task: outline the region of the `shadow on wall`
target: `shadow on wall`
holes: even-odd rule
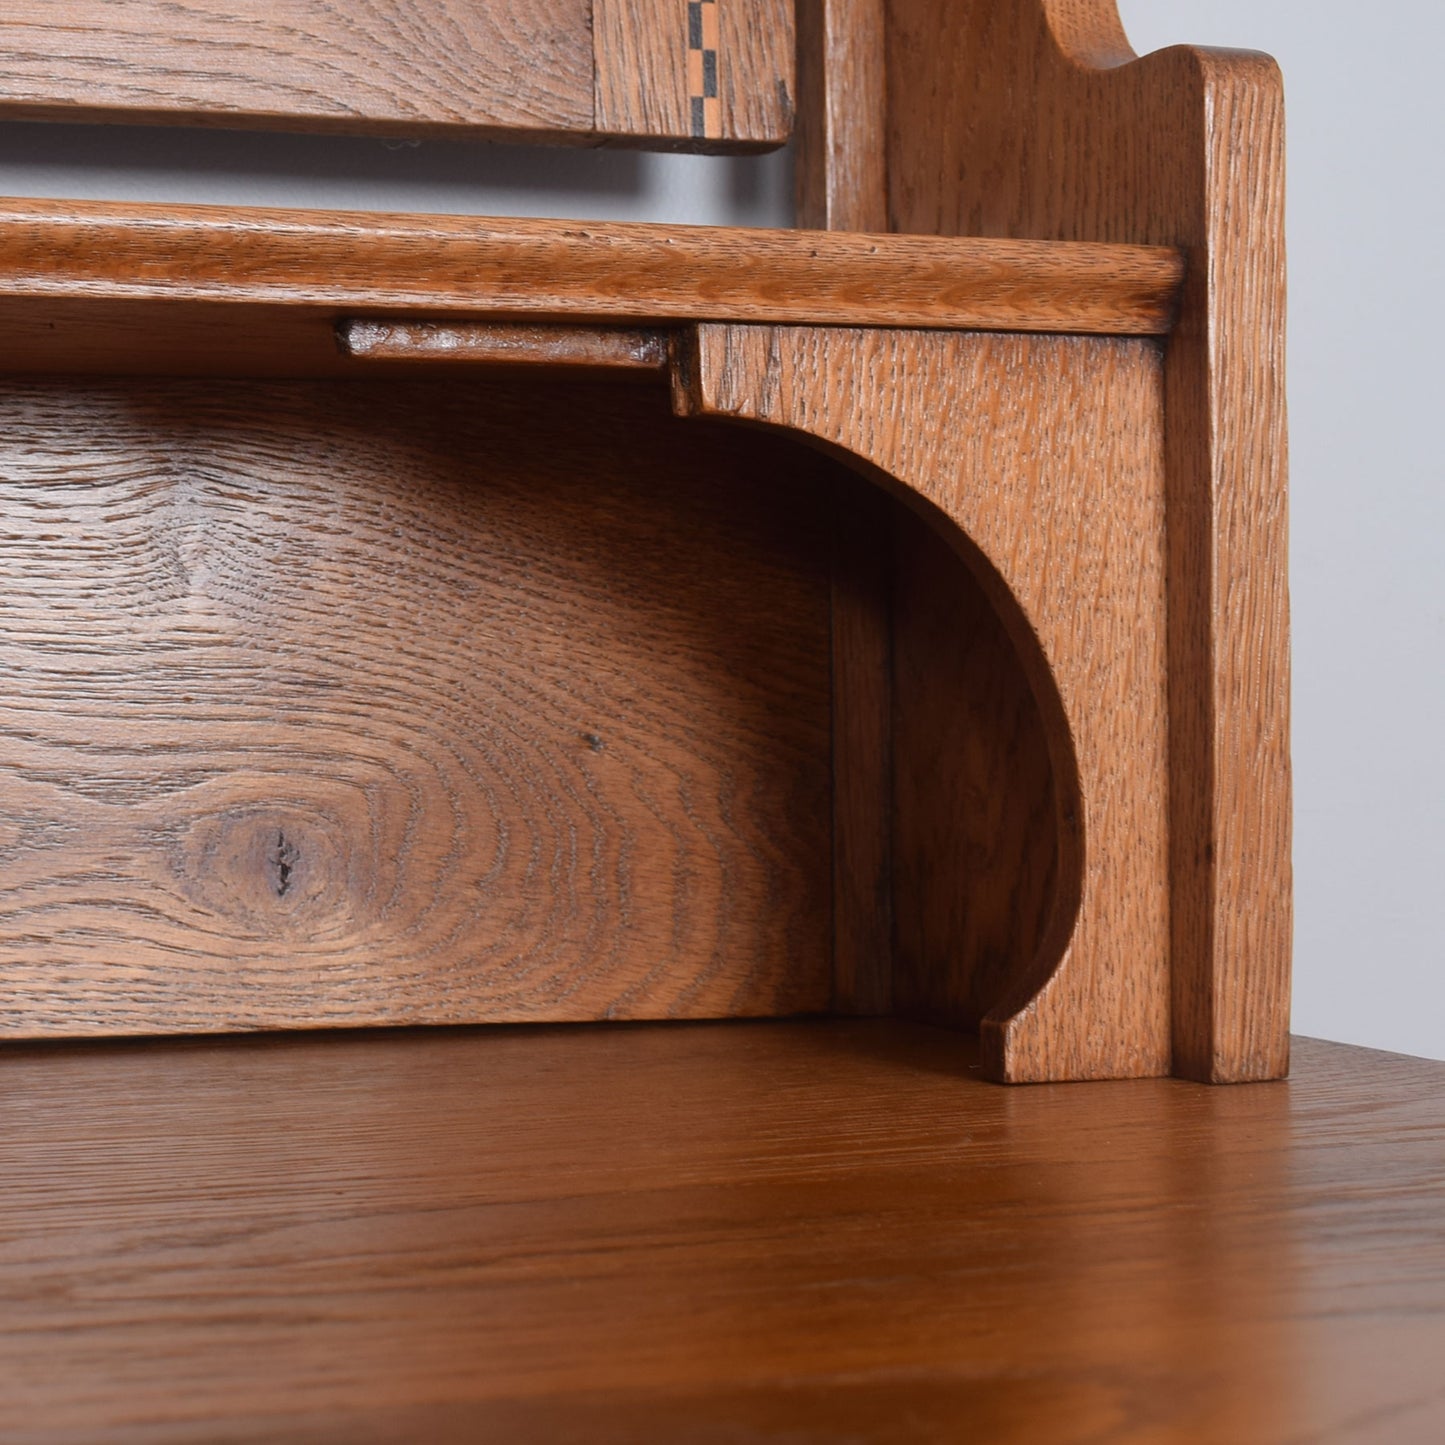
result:
[[[0,195],[527,216],[751,226],[788,226],[793,223],[791,155],[787,149],[764,156],[708,157],[589,148],[559,148],[167,128],[0,123]]]

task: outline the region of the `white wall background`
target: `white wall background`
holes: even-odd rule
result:
[[[576,149],[557,149],[214,131],[23,124],[0,124],[0,195],[529,216],[606,220],[634,219],[719,225],[784,226],[792,224],[791,174],[787,154],[742,158],[717,158]]]
[[[1183,41],[1260,48],[1278,56],[1286,74],[1290,149],[1289,199],[1297,925],[1294,1029],[1306,1034],[1445,1058],[1445,463],[1436,436],[1445,329],[1445,193],[1438,51],[1445,38],[1445,13],[1429,0],[1197,0],[1119,0],[1137,51]],[[789,224],[787,156],[745,161],[591,152],[547,152],[364,140],[0,125],[0,194],[661,220],[752,225]]]

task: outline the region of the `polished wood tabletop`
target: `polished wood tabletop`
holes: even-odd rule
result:
[[[203,1441],[788,1442],[1421,1442],[1445,1440],[1445,1065],[1299,1039],[1289,1082],[1214,1088],[1174,1080],[1010,1088],[984,1083],[958,1036],[899,1023],[837,1021],[489,1029],[152,1043],[12,1046],[0,1053],[0,1434],[6,1441]]]

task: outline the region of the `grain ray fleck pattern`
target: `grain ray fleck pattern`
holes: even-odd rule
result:
[[[61,8],[42,0],[14,0],[0,19],[0,107],[7,113],[71,120],[88,119],[281,126],[288,129],[559,132],[588,136],[593,128],[593,68],[589,0],[346,0],[268,0],[263,6],[228,0],[70,0]]]
[[[5,694],[0,710],[0,1027],[13,1034],[160,1031],[368,1023],[690,1016],[822,1009],[829,993],[829,552],[818,460],[758,436],[670,421],[659,396],[631,386],[546,387],[435,381],[423,384],[168,382],[8,386],[0,401]]]
[[[1169,1071],[1168,740],[1165,658],[1165,538],[1161,362],[1156,346],[1124,339],[705,325],[697,328],[689,385],[675,399],[683,410],[747,419],[808,434],[863,461],[932,515],[960,555],[971,556],[1030,680],[1047,736],[1057,804],[1057,886],[1035,965],[1016,978],[984,1023],[985,1057],[993,1074],[1014,1081],[1141,1076]],[[956,1018],[974,960],[914,959],[914,971],[958,972],[955,980],[928,990]],[[932,906],[950,907],[945,879]]]

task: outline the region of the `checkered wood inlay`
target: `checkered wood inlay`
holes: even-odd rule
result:
[[[722,138],[722,123],[718,71],[718,0],[688,0],[688,88],[691,134],[694,138]]]

